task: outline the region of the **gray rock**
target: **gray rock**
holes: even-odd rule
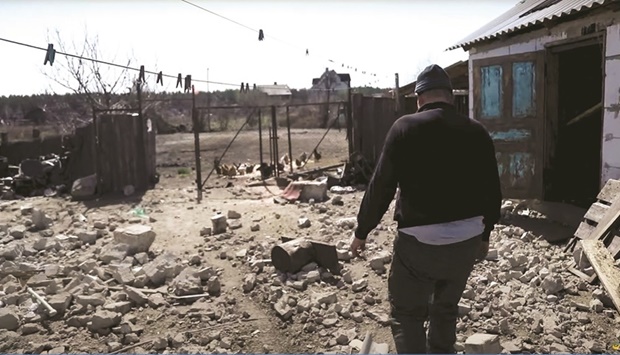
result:
[[[298,219],[298,227],[301,228],[309,228],[311,225],[311,221],[307,218],[303,217]]]
[[[229,210],[227,214],[227,218],[230,219],[239,219],[241,218],[241,214],[236,211],[232,210]]]
[[[18,329],[20,324],[20,319],[15,310],[11,308],[0,308],[0,329],[2,329],[10,331],[14,331]]]
[[[137,253],[146,252],[149,250],[156,237],[156,235],[151,226],[139,224],[135,224],[125,228],[114,230],[114,240],[118,243],[128,245],[128,253],[132,255]]]
[[[250,273],[251,274],[246,274],[243,279],[242,287],[244,292],[251,292],[254,288],[256,285],[256,274]]]
[[[121,314],[105,310],[98,310],[93,316],[90,323],[89,328],[91,331],[95,331],[112,328],[120,324],[121,318]]]

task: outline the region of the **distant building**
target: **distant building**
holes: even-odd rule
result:
[[[262,93],[267,97],[270,104],[274,104],[283,103],[289,102],[292,96],[292,92],[288,85],[279,85],[275,82],[274,85],[257,85],[257,90]]]

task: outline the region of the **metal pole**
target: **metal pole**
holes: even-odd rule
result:
[[[207,126],[206,128],[207,132],[211,132],[211,93],[209,89],[209,68],[207,68]]]
[[[277,129],[278,123],[277,125],[276,108],[277,107],[273,106],[271,108],[273,132],[274,151],[275,171],[275,176],[278,177],[279,175],[278,163],[279,163],[278,139]]]
[[[286,109],[287,132],[288,134],[288,146],[289,156],[290,170],[291,174],[293,171],[293,162],[292,149],[291,132],[290,117],[289,110],[289,106],[287,106]]]
[[[195,161],[196,176],[197,196],[197,203],[200,203],[202,199],[202,188],[201,165],[200,142],[200,135],[199,137],[200,130],[200,126],[196,109],[195,90],[192,84],[192,115],[193,125],[194,139]]]
[[[260,108],[258,111],[258,121],[259,141],[259,145],[260,165],[262,169],[263,163],[263,150],[262,131],[262,116]]]

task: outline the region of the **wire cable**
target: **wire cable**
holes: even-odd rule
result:
[[[216,16],[233,23],[244,28],[254,32],[259,33],[260,31],[230,18],[217,13],[204,7],[187,0],[180,0],[183,2],[204,11]],[[299,46],[283,40],[277,38],[271,35],[265,34],[264,37],[268,37],[275,40],[301,50],[308,50]],[[369,75],[372,77],[377,77],[376,73],[368,73],[368,71],[362,71],[364,70],[358,71],[355,72],[362,72],[363,75]],[[337,62],[331,59],[326,59],[326,61],[330,62],[335,64]]]
[[[84,57],[79,55],[57,51],[54,53],[61,55],[77,59],[86,60],[102,64],[120,68],[139,72],[141,68],[137,68],[102,60]],[[43,51],[47,51],[47,48],[40,47],[29,44],[7,39],[1,37],[0,40],[5,42]],[[213,84],[227,86],[233,86],[237,87],[239,84],[228,83],[224,82],[212,81],[200,79],[196,79],[192,78],[192,82],[196,82]],[[162,77],[165,77],[174,79],[178,79],[178,76],[167,74],[162,73]],[[144,70],[145,73],[156,75],[159,75],[159,73],[154,71]]]

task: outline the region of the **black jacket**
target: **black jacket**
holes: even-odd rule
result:
[[[356,238],[363,239],[378,225],[389,206],[398,186],[400,191],[397,197],[394,220],[398,222],[399,228],[447,222],[479,216],[484,216],[485,232],[482,239],[488,241],[491,230],[499,220],[502,197],[497,163],[493,141],[485,128],[479,122],[458,113],[453,105],[445,103],[433,103],[422,106],[417,113],[403,116],[396,121],[388,132],[381,155],[362,201],[357,218],[358,226],[355,232]]]

